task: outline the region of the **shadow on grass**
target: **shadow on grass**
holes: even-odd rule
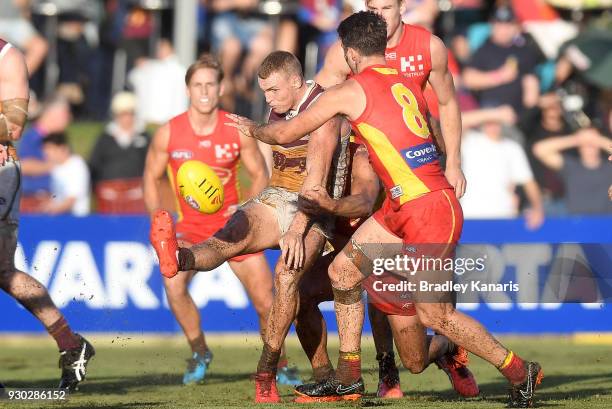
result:
[[[74,393],[86,397],[97,394],[125,394],[133,392],[134,389],[141,389],[145,387],[173,386],[182,387],[182,375],[174,373],[162,374],[157,373],[155,374],[143,374],[131,376],[96,376],[93,374],[82,384],[79,391]],[[220,373],[212,373],[207,376],[204,385],[215,385],[219,384],[226,385],[237,382],[244,381],[249,381],[251,374],[243,372],[230,374]],[[35,381],[29,382],[21,380],[18,381],[4,380],[5,388],[53,388],[60,381],[56,378],[51,379],[40,379]]]
[[[536,402],[538,407],[554,407],[562,405],[550,401],[579,400],[595,396],[610,396],[612,392],[609,387],[609,383],[612,378],[612,373],[600,373],[596,374],[564,375],[553,375],[545,377],[537,394]],[[158,387],[173,387],[182,388],[180,374],[172,373],[161,374],[157,373],[128,376],[106,376],[98,377],[94,375],[81,386],[81,390],[74,393],[85,399],[93,399],[101,395],[127,395],[131,393],[144,392],[143,389]],[[476,403],[496,402],[504,406],[507,402],[507,384],[500,375],[499,381],[479,384],[481,393],[477,398],[465,399],[458,397],[456,393],[450,389],[442,391],[428,389],[414,390],[408,388],[403,402],[472,402]],[[229,374],[212,372],[207,377],[203,386],[221,385],[226,386],[238,382],[250,381],[251,372],[242,372]],[[57,384],[57,378],[36,380],[32,382],[5,380],[5,387],[10,388],[50,388]],[[136,407],[150,407],[167,405],[169,402],[141,402],[120,404],[86,403],[85,407],[98,408],[117,407],[121,408]],[[388,401],[377,399],[373,390],[362,398],[361,407],[385,407],[398,401]],[[181,390],[169,390],[167,395],[168,399]],[[284,398],[290,397],[292,393],[282,393]]]

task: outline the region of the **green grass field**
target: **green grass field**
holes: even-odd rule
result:
[[[91,336],[97,352],[89,367],[88,378],[79,391],[71,396],[68,402],[56,403],[22,403],[0,401],[0,407],[12,408],[25,407],[100,408],[159,408],[252,407],[253,385],[250,377],[256,365],[260,350],[258,338],[252,335],[210,336],[209,343],[215,355],[206,383],[186,388],[180,385],[182,371],[189,352],[180,337],[156,338],[133,335],[114,337]],[[539,393],[538,406],[553,408],[612,408],[612,360],[609,344],[584,344],[568,338],[546,338],[508,338],[504,340],[510,347],[541,363],[546,374]],[[463,401],[455,396],[445,375],[433,366],[417,376],[401,371],[402,387],[406,394],[404,399],[391,402],[374,398],[377,376],[372,341],[364,338],[363,367],[368,395],[360,403],[303,405],[291,403],[292,391],[287,387],[279,388],[285,404],[273,407],[310,407],[453,408],[501,408],[505,406],[505,383],[497,371],[473,356],[471,367],[481,386],[481,397]],[[53,342],[45,338],[19,338],[3,337],[0,341],[0,378],[8,388],[51,388],[56,385],[59,371],[57,367],[57,353]],[[290,362],[298,365],[305,379],[310,375],[305,357],[294,338],[288,340]],[[336,352],[337,344],[332,340],[329,351]]]

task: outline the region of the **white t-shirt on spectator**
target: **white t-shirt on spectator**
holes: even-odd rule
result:
[[[533,179],[533,175],[523,148],[515,141],[505,138],[498,140],[493,140],[480,131],[469,131],[464,135],[462,143],[462,165],[467,183],[466,193],[461,200],[464,217],[472,219],[511,218],[518,216],[517,204],[514,195],[514,186],[523,184]]]
[[[88,168],[84,160],[79,155],[71,155],[69,159],[62,164],[55,167],[51,173],[51,189],[54,200],[60,202],[72,197],[76,199],[70,213],[77,216],[84,216],[89,214],[90,210],[90,177]]]
[[[174,55],[162,60],[157,59],[148,61],[141,66],[133,69],[128,75],[128,79],[134,90],[137,100],[137,118],[145,123],[163,124],[173,117],[185,111],[188,106],[188,99],[185,92],[184,78],[186,70]]]

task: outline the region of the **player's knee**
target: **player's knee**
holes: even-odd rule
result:
[[[182,280],[176,278],[180,277],[176,277],[172,279],[164,279],[164,285],[167,296],[170,299],[188,294],[188,287],[187,283]]]
[[[258,316],[267,317],[272,307],[272,297],[261,297],[253,297],[252,302]]]
[[[330,265],[328,270],[328,274],[332,287],[338,287],[340,286],[341,278],[341,268],[340,263],[338,263],[335,259]]]
[[[294,293],[298,291],[299,277],[296,271],[283,266],[277,268],[275,272],[275,289],[277,294],[281,291],[284,293]]]
[[[434,304],[420,303],[416,305],[417,314],[422,325],[438,332],[444,329],[447,325],[449,318],[453,311],[452,305],[444,305]]]
[[[407,358],[409,357],[400,356],[403,365],[407,370],[413,374],[418,374],[422,372],[426,369],[426,363],[424,359],[414,359],[414,357]]]
[[[354,271],[353,266],[334,259],[328,270],[328,274],[332,287],[337,288],[343,288],[348,289],[357,287],[363,279],[359,271]]]

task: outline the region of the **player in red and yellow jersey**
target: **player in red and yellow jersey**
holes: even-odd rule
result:
[[[368,150],[362,145],[351,142],[349,168],[351,176],[340,199],[334,199],[328,195],[327,190],[319,186],[307,191],[300,200],[300,208],[307,213],[315,215],[330,214],[337,216],[333,239],[334,252],[320,258],[315,266],[305,276],[300,284],[300,307],[296,322],[296,331],[303,348],[312,363],[314,382],[321,383],[333,374],[327,369],[331,368],[326,348],[327,340],[326,326],[318,306],[320,302],[333,300],[333,293],[327,270],[334,258],[349,242],[352,236],[366,219],[373,213],[379,198],[379,179],[369,162]],[[450,342],[446,337],[438,335],[429,336],[416,315],[414,304],[402,298],[405,293],[375,292],[378,283],[399,284],[401,278],[386,272],[381,276],[372,274],[363,283],[370,297],[369,308],[376,307],[390,321],[391,339],[397,346],[402,363],[411,373],[420,373],[433,362],[448,374],[453,387],[462,397],[473,397],[479,394],[478,385],[466,365],[466,351]],[[396,366],[388,368],[390,356],[376,356],[381,363],[382,369],[379,374],[380,382],[387,384],[399,384],[399,374]],[[310,397],[306,393],[312,393],[313,385],[296,386],[297,402],[304,403],[325,400],[320,397]],[[403,396],[391,389],[383,396],[387,398],[399,398]]]
[[[340,342],[340,354],[334,378],[312,386],[304,394],[329,400],[345,400],[360,398],[365,388],[362,381],[360,345],[364,311],[361,295],[361,282],[373,271],[370,261],[380,257],[388,258],[384,251],[389,244],[402,247],[391,256],[400,255],[416,246],[418,252],[428,245],[436,245],[436,252],[423,254],[434,258],[449,257],[461,234],[463,218],[457,197],[463,194],[464,182],[460,162],[460,140],[444,133],[447,155],[447,176],[442,172],[429,128],[425,120],[426,108],[420,88],[393,68],[385,66],[386,24],[380,16],[371,12],[360,12],[349,17],[341,23],[338,29],[347,63],[355,75],[343,83],[328,90],[306,110],[287,122],[261,125],[237,116],[230,116],[228,124],[236,127],[243,133],[268,143],[290,143],[339,114],[345,115],[368,150],[373,168],[382,181],[387,197],[382,208],[356,231],[350,242],[331,264],[329,274],[333,290]],[[539,363],[525,361],[504,347],[479,322],[455,309],[448,293],[438,293],[433,301],[430,293],[421,291],[417,288],[413,293],[417,315],[421,323],[497,367],[511,383],[510,402],[512,406],[532,406],[534,391],[543,376]],[[452,278],[452,271],[433,271],[412,271],[415,282]],[[449,184],[448,168],[459,179]]]
[[[405,0],[365,0],[366,9],[380,15],[384,18],[387,25],[387,40],[385,54],[386,64],[412,80],[422,89],[430,112],[435,118],[440,120],[442,134],[448,134],[459,135],[461,130],[460,113],[452,79],[449,70],[456,66],[444,44],[439,38],[424,28],[402,22],[402,15],[405,10]],[[337,41],[332,46],[326,55],[324,66],[314,79],[322,85],[327,88],[342,82],[351,75],[351,70],[345,60],[341,42]],[[441,138],[435,135],[437,144],[443,145]]]
[[[148,154],[144,174],[145,202],[152,215],[161,209],[161,199],[158,183],[167,172],[173,185],[179,215],[176,227],[177,236],[182,246],[189,246],[206,240],[225,225],[239,204],[239,193],[237,177],[239,162],[243,164],[251,178],[252,184],[249,196],[255,196],[267,185],[268,176],[264,161],[256,142],[223,125],[225,112],[219,109],[219,97],[222,92],[221,82],[222,72],[216,58],[206,54],[188,69],[185,79],[190,100],[190,109],[171,120],[156,132]],[[201,326],[199,311],[188,291],[188,287],[196,271],[191,271],[171,279],[164,276],[164,284],[171,309],[182,328],[193,352],[183,379],[184,384],[196,383],[203,380],[212,355],[208,348]],[[188,160],[198,160],[211,166],[223,182],[225,197],[223,207],[215,214],[205,215],[190,207],[180,196],[176,182],[176,174],[181,164]],[[262,252],[234,257],[228,260],[230,267],[243,284],[259,316],[261,329],[265,328],[266,319],[272,304],[272,275]]]
[[[460,113],[452,79],[449,70],[452,66],[450,54],[440,39],[422,27],[403,23],[402,16],[405,11],[405,0],[365,0],[366,8],[382,16],[387,24],[387,39],[385,57],[387,65],[397,70],[404,76],[412,80],[423,90],[429,111],[432,115],[429,119],[434,130],[434,142],[444,150],[443,142],[439,131],[451,138],[459,138],[461,129]],[[391,333],[387,319],[373,305],[368,309],[377,355],[385,358],[379,360],[379,373],[396,372]],[[341,42],[337,41],[330,48],[326,55],[324,65],[316,77],[317,81],[327,88],[342,83],[352,73],[345,59]],[[377,393],[378,397],[396,397],[401,395],[400,383],[390,383],[383,380],[392,378],[388,376],[381,376]],[[449,168],[446,175],[454,184],[460,182],[461,178],[452,174],[453,169]]]

